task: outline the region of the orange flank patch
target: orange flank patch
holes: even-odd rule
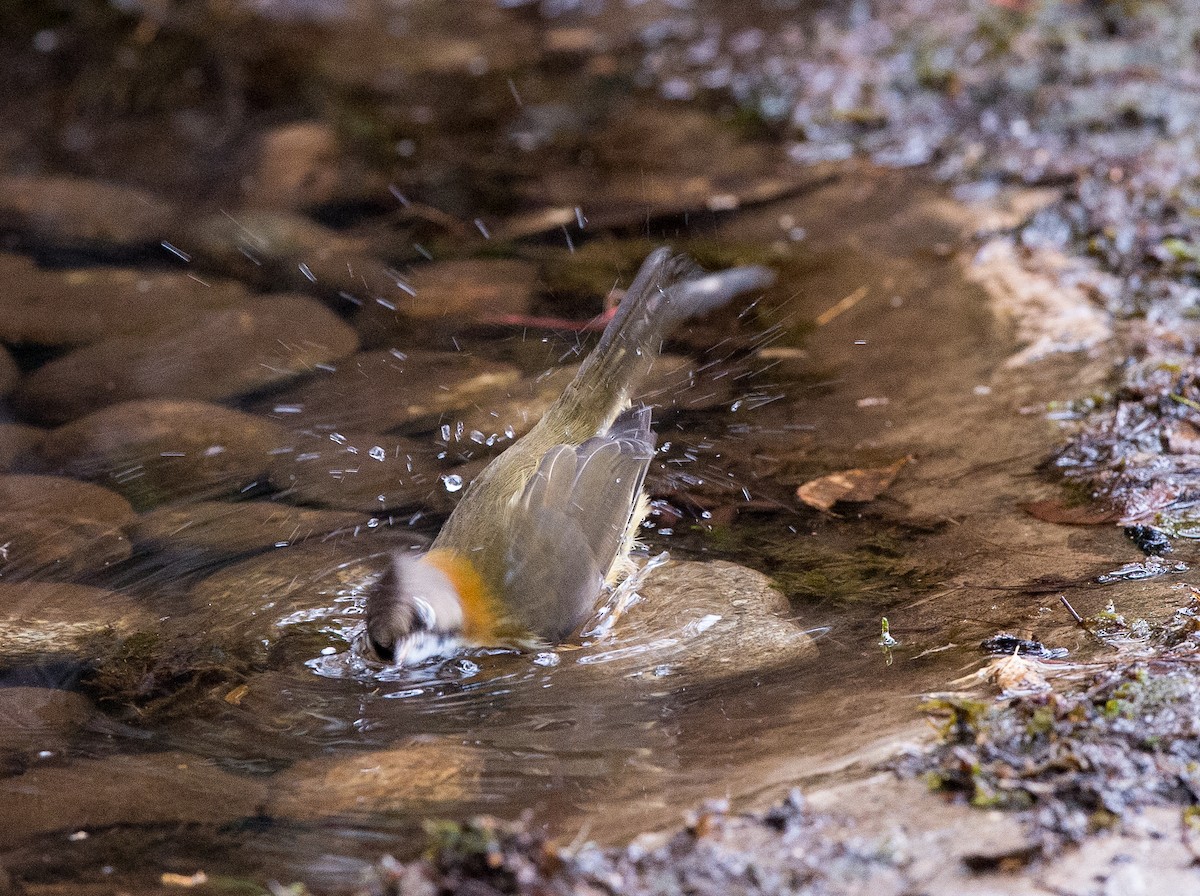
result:
[[[458,593],[464,617],[463,635],[468,640],[483,643],[496,639],[500,629],[502,620],[501,606],[473,565],[468,559],[453,551],[440,549],[431,551],[422,559],[446,575]]]

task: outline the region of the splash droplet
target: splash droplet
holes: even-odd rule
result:
[[[458,492],[463,486],[463,478],[457,474],[449,474],[443,477],[444,486],[449,493]]]

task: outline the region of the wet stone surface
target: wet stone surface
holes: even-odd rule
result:
[[[305,383],[253,403],[253,409],[289,425],[312,429],[367,428],[379,432],[405,427],[436,429],[442,415],[501,391],[519,379],[519,371],[511,365],[483,360],[464,353],[442,353],[393,349],[363,352],[342,360],[333,371],[322,371]]]
[[[0,178],[0,228],[57,248],[80,248],[99,251],[137,250],[156,245],[165,237],[177,214],[177,210],[160,196],[118,184],[71,177],[8,177]]]
[[[313,542],[281,549],[236,563],[199,582],[187,596],[192,609],[173,625],[196,626],[216,641],[248,649],[264,657],[287,637],[294,640],[305,659],[316,656],[328,647],[345,650],[360,624],[367,589],[380,578],[389,565],[391,550],[416,550],[419,539],[399,537],[393,544],[364,536],[351,541],[328,544]]]
[[[16,383],[20,376],[20,372],[10,353],[0,346],[0,397],[7,395]]]
[[[728,562],[672,562],[661,568],[652,569],[636,587],[641,600],[633,604],[616,623],[622,636],[609,648],[600,637],[586,647],[577,662],[630,678],[658,681],[661,687],[670,688],[674,677],[684,686],[693,686],[732,676],[797,664],[816,658],[818,646],[793,615],[789,602],[769,577],[750,569]]]
[[[371,252],[371,241],[343,235],[299,214],[248,208],[224,212],[187,224],[173,240],[202,269],[275,290],[287,289],[313,291],[336,301],[340,308],[353,309],[382,297],[385,302],[396,302],[409,295],[400,288],[393,268]]]
[[[507,318],[530,313],[537,284],[537,269],[528,263],[513,259],[465,259],[437,262],[415,266],[403,280],[405,291],[412,293],[396,303],[393,315],[380,302],[368,303],[355,316],[355,323],[361,330],[374,333],[373,341],[378,343],[389,330],[403,332],[405,318],[439,322],[447,326],[459,328],[472,319],[482,322],[502,322]]]
[[[310,539],[325,541],[356,537],[384,524],[358,513],[308,509],[268,501],[224,502],[196,501],[174,506],[165,506],[141,515],[127,529],[137,551],[170,557],[185,555],[194,559],[217,560],[293,544]]]
[[[270,811],[282,817],[299,819],[368,813],[402,812],[414,806],[434,802],[450,806],[478,795],[485,753],[450,739],[440,740],[425,739],[397,745],[389,750],[348,755],[336,760],[321,759],[298,762],[272,779]]]
[[[293,434],[285,449],[275,453],[269,472],[270,481],[289,501],[333,509],[358,511],[366,514],[418,509],[423,506],[441,510],[447,506],[445,477],[454,474],[455,465],[433,441],[421,441],[400,436],[337,430],[333,431],[301,431]]]
[[[196,321],[203,312],[241,306],[248,300],[249,292],[243,284],[214,277],[200,278],[191,273],[120,267],[80,267],[59,269],[42,267],[26,256],[0,252],[0,272],[6,287],[0,291],[0,340],[14,345],[77,346],[126,335],[143,335],[153,331],[186,326]]]
[[[25,418],[47,425],[61,424],[114,403],[139,399],[166,398],[217,401],[264,389],[331,364],[357,349],[357,337],[347,325],[313,299],[291,296],[261,298],[235,309],[203,313],[187,328],[149,332],[142,336],[104,340],[52,360],[25,378],[12,401]]]
[[[42,459],[52,470],[103,484],[125,496],[137,509],[147,509],[165,501],[185,497],[199,498],[237,494],[256,481],[263,480],[273,451],[286,441],[282,429],[270,421],[216,405],[197,402],[154,400],[122,403],[88,415],[49,432],[40,449]]]
[[[95,710],[87,699],[71,691],[16,686],[0,688],[0,710],[6,723],[0,727],[0,754],[10,753],[29,754],[60,751],[68,744],[73,733],[88,722]]]
[[[27,470],[40,464],[37,458],[37,449],[45,435],[46,431],[39,428],[22,424],[0,423],[0,471],[18,471]]]
[[[4,662],[31,662],[63,654],[83,661],[98,655],[115,640],[141,632],[151,632],[157,630],[157,620],[140,605],[129,598],[103,589],[74,584],[42,582],[0,583],[0,627],[4,628],[0,642],[0,658]]]
[[[65,477],[29,474],[0,476],[0,505],[6,513],[35,515],[39,513],[50,515],[72,515],[81,519],[110,524],[115,527],[121,527],[133,521],[135,515],[128,501],[115,492],[100,486]]]
[[[11,581],[41,577],[52,579],[72,579],[100,572],[128,558],[131,554],[131,546],[123,530],[109,523],[96,521],[90,518],[39,510],[34,513],[0,512],[0,541],[5,547],[0,561],[0,580]]]
[[[137,755],[118,755],[103,759],[78,760],[66,766],[46,765],[0,781],[0,795],[8,809],[23,820],[19,827],[5,826],[0,833],[0,845],[9,847],[35,836],[57,833],[61,838],[81,828],[104,828],[116,825],[228,823],[257,814],[265,802],[266,789],[262,783],[243,775],[234,775],[192,755],[180,751]],[[169,798],[164,798],[163,781],[170,781]]]

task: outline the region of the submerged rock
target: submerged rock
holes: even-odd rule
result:
[[[140,633],[157,631],[157,619],[139,604],[126,597],[104,589],[74,584],[41,582],[0,583],[0,663],[40,661],[48,657],[68,656],[84,662],[103,653],[115,641]]]
[[[58,247],[82,248],[103,250],[141,248],[159,243],[166,235],[178,214],[173,206],[153,194],[119,184],[67,176],[0,176],[0,229],[19,232],[34,241]]]
[[[372,254],[372,248],[366,240],[348,238],[299,214],[254,208],[213,215],[186,226],[177,238],[177,244],[204,266],[240,280],[258,284],[271,289],[286,288],[318,293],[349,309],[380,300],[386,307],[407,297],[394,270]]]
[[[15,385],[20,376],[20,372],[11,354],[0,345],[0,397],[7,395]]]
[[[438,458],[436,446],[394,435],[305,431],[296,434],[289,450],[278,452],[271,465],[270,480],[290,500],[323,507],[372,513],[379,513],[406,508],[411,509],[435,503],[438,491],[446,491],[444,478],[450,466],[449,461]]]
[[[99,572],[130,557],[131,546],[124,532],[113,524],[66,514],[53,514],[38,511],[30,513],[0,513],[0,580],[13,581],[36,577],[61,578],[75,578]]]
[[[481,399],[455,415],[450,424],[448,443],[462,453],[488,453],[492,449],[502,449],[531,430],[576,375],[579,365],[570,365],[534,376],[523,378],[510,387]]]
[[[297,121],[265,129],[258,138],[254,168],[246,198],[251,205],[284,209],[299,209],[313,206],[339,198],[341,194],[342,179],[339,167],[342,154],[336,133],[330,125],[320,121]]]
[[[315,300],[298,296],[276,296],[249,302],[240,307],[202,313],[188,326],[136,336],[123,336],[92,344],[47,363],[23,379],[14,400],[25,416],[43,423],[62,423],[107,405],[129,400],[156,398],[219,400],[253,392],[336,361],[356,350],[358,342],[353,330]]]
[[[478,796],[485,755],[480,749],[464,745],[460,738],[414,740],[390,749],[298,762],[272,779],[270,813],[287,818],[306,819],[351,813],[388,813],[420,808],[425,811],[431,803],[450,803]]]
[[[200,501],[158,508],[137,518],[127,529],[137,549],[171,556],[186,555],[195,559],[214,560],[295,544],[309,539],[334,540],[355,537],[385,526],[384,522],[367,518],[360,513],[299,508],[276,502],[260,501],[234,502]]]
[[[394,309],[374,301],[365,304],[355,317],[355,325],[370,343],[378,344],[407,333],[413,320],[441,322],[452,328],[461,328],[472,323],[503,322],[509,315],[529,315],[538,281],[537,268],[525,262],[511,259],[459,259],[416,266],[404,277],[405,293],[390,303]]]
[[[263,554],[234,564],[199,582],[188,594],[192,609],[183,623],[206,631],[213,639],[237,649],[247,648],[264,658],[287,636],[306,639],[299,650],[309,659],[328,647],[346,650],[361,620],[368,588],[380,579],[390,562],[391,548],[411,546],[421,539],[403,532],[391,546],[379,540],[325,544],[312,542]]]
[[[465,456],[491,453],[502,449],[533,428],[578,372],[579,365],[567,365],[535,376],[525,377],[506,389],[484,397],[454,414],[446,441]],[[734,371],[727,367],[708,367],[681,355],[665,354],[659,356],[633,402],[665,410],[707,410],[731,404],[734,397]]]
[[[42,269],[29,258],[0,252],[0,279],[6,285],[0,293],[0,340],[13,344],[33,344],[53,346],[76,346],[124,335],[145,334],[156,330],[189,325],[203,312],[240,306],[249,300],[249,292],[242,283],[214,278],[200,279],[191,274],[112,267]]]
[[[212,404],[185,401],[151,400],[121,403],[91,414],[49,432],[41,448],[42,459],[60,473],[100,482],[124,495],[137,509],[146,509],[172,499],[236,494],[250,484],[264,479],[272,451],[288,440],[283,430],[270,421]]]
[[[635,589],[641,599],[630,606],[616,623],[609,638],[591,637],[571,659],[582,666],[605,665],[607,671],[634,678],[660,679],[674,676],[682,686],[780,667],[816,657],[817,649],[812,637],[796,623],[788,601],[765,574],[726,561],[674,562],[648,572]]]
[[[67,765],[37,767],[15,777],[0,780],[0,801],[10,818],[19,818],[21,823],[0,825],[0,847],[11,847],[52,832],[70,832],[116,826],[220,824],[259,814],[266,801],[267,786],[254,778],[232,774],[216,767],[212,761],[178,751],[111,756],[106,758],[76,760]]]
[[[22,424],[0,424],[0,473],[15,470],[27,470],[41,466],[37,456],[37,450],[46,434],[46,430]]]
[[[72,734],[86,723],[93,716],[93,707],[86,698],[74,692],[45,688],[19,686],[0,688],[0,719],[4,720],[0,727],[0,752],[30,754],[46,751],[58,752],[66,746]]]
[[[311,429],[337,427],[349,430],[368,429],[381,432],[404,426],[437,426],[439,415],[471,405],[503,391],[517,381],[521,373],[512,365],[475,358],[464,353],[381,350],[362,352],[340,362],[332,372],[322,371],[302,384],[254,404],[255,409],[287,422]]]
[[[69,516],[116,526],[124,526],[136,517],[128,501],[117,493],[101,486],[66,477],[25,474],[0,476],[0,506],[5,514],[40,514]]]

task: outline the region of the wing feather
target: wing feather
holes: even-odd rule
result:
[[[509,597],[508,605],[521,609],[522,623],[543,637],[558,640],[570,633],[592,610],[605,580],[623,545],[656,443],[650,427],[650,410],[644,407],[621,415],[609,430],[577,446],[558,445],[547,451],[519,499],[511,526],[504,587]]]

